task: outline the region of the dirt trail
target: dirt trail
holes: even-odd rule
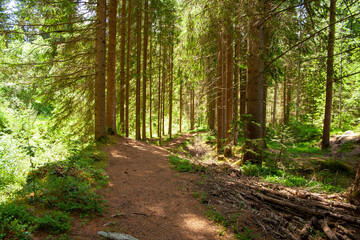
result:
[[[191,196],[192,189],[195,185],[195,175],[187,173],[177,173],[168,166],[168,152],[164,148],[126,138],[114,137],[116,143],[103,148],[109,155],[109,165],[107,171],[110,180],[109,187],[102,190],[102,194],[108,202],[108,212],[102,217],[98,217],[83,226],[80,221],[75,221],[70,235],[72,239],[101,239],[96,232],[105,230],[129,234],[141,240],[159,240],[202,239],[206,240],[217,239],[231,239],[225,236],[219,237],[220,228],[214,223],[208,220],[204,214],[206,210],[202,204]],[[170,148],[172,144],[177,144],[194,135],[190,134],[165,145]]]

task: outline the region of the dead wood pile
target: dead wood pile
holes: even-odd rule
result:
[[[302,189],[289,188],[269,183],[261,182],[256,178],[243,176],[239,171],[234,170],[230,173],[226,174],[211,170],[203,187],[207,195],[208,204],[217,202],[222,203],[222,206],[243,206],[250,214],[254,221],[262,230],[268,236],[273,236],[274,239],[311,239],[310,230],[314,230],[323,231],[328,239],[360,239],[360,214],[359,207],[346,202],[346,200],[339,194],[334,194],[330,195],[310,192]],[[236,209],[227,209],[227,212],[236,212]]]

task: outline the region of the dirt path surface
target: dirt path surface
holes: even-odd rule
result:
[[[102,217],[98,217],[83,225],[80,220],[74,222],[70,235],[72,239],[102,239],[97,235],[98,231],[106,231],[119,232],[131,235],[141,240],[159,240],[202,239],[206,240],[217,239],[231,239],[226,236],[219,236],[220,229],[217,225],[206,218],[204,214],[206,210],[204,206],[190,194],[195,184],[196,175],[188,173],[177,173],[168,166],[168,158],[169,152],[162,147],[158,147],[147,143],[126,138],[114,137],[116,143],[103,148],[109,155],[109,165],[107,171],[109,178],[109,187],[102,190],[102,194],[108,202],[108,212]],[[189,133],[189,136],[183,136],[173,142],[165,146],[170,148],[172,144],[177,144],[194,135]]]

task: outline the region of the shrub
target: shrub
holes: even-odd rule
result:
[[[71,227],[70,223],[71,219],[68,214],[60,211],[54,211],[49,213],[42,217],[37,217],[35,220],[37,227],[38,230],[42,230],[47,232],[57,234],[67,232],[70,228]]]
[[[29,210],[26,206],[12,202],[0,205],[0,239],[6,238],[9,239],[30,239],[30,232],[35,228],[35,224],[33,222],[34,219],[32,215],[30,215]]]
[[[169,159],[170,165],[175,169],[180,172],[193,172],[202,171],[202,167],[201,166],[197,166],[191,163],[189,160],[180,158],[176,156],[172,155],[168,157],[170,158]]]

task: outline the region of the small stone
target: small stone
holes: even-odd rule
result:
[[[138,240],[138,239],[129,235],[113,232],[109,232],[99,231],[98,234],[99,235],[106,238],[116,240]]]
[[[111,226],[116,225],[116,222],[109,222],[107,223],[106,223],[102,226]]]
[[[352,136],[356,134],[352,131],[350,130],[349,130],[345,132],[344,132],[343,136]]]

